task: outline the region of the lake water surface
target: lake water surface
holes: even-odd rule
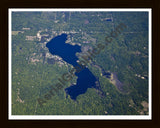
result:
[[[73,65],[73,67],[79,66],[77,62],[78,58],[76,55],[77,52],[81,52],[81,47],[77,45],[73,45],[75,46],[65,43],[65,42],[67,39],[67,34],[63,34],[55,37],[50,41],[46,44],[46,46],[49,50],[49,52],[53,55],[57,55],[61,57],[64,61],[72,65]],[[71,99],[76,100],[77,96],[81,95],[79,94],[84,94],[87,90],[89,88],[96,88],[96,83],[94,83],[98,80],[96,78],[88,68],[84,68],[84,69],[77,73],[74,74],[78,77],[77,80],[76,85],[72,85],[64,90],[69,96],[70,94]]]

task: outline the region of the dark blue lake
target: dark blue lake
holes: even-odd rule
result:
[[[79,66],[77,62],[78,58],[76,55],[77,52],[81,52],[81,47],[77,45],[73,45],[75,46],[65,43],[66,39],[67,41],[67,36],[66,34],[62,34],[62,35],[57,36],[52,39],[51,41],[46,44],[46,46],[49,50],[49,52],[53,55],[57,55],[61,57],[64,61],[72,65],[73,65],[73,67]],[[70,94],[71,99],[76,100],[77,96],[86,92],[88,88],[96,88],[96,83],[94,83],[98,80],[96,78],[88,68],[85,68],[80,71],[81,72],[77,72],[74,74],[78,77],[77,80],[76,85],[72,85],[64,90],[69,96]]]

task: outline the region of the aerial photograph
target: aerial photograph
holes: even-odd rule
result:
[[[14,116],[39,116],[43,115],[47,116],[58,115],[64,116],[67,115],[72,116],[79,115],[84,116],[88,115],[105,117],[118,115],[121,116],[125,115],[136,116],[134,115],[145,116],[149,115],[149,106],[150,102],[149,97],[149,54],[149,11],[115,11],[110,10],[106,11],[80,10],[66,10],[30,11],[28,8],[28,11],[18,10],[20,11],[12,10],[11,12],[10,31],[11,65],[10,100],[10,114]]]

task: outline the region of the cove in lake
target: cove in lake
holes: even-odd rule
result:
[[[61,57],[64,61],[72,65],[74,66],[72,67],[81,66],[77,63],[78,57],[76,55],[77,52],[81,52],[81,47],[77,45],[73,45],[75,46],[65,43],[66,39],[67,41],[67,35],[65,34],[63,34],[55,37],[50,41],[46,44],[46,46],[49,50],[49,52],[53,55],[57,55]],[[69,87],[65,89],[65,92],[68,94],[66,95],[70,95],[71,99],[76,100],[77,96],[81,95],[79,94],[84,94],[87,90],[89,88],[96,88],[96,83],[97,79],[96,78],[89,69],[85,67],[85,68],[80,71],[81,72],[77,72],[74,74],[78,77],[77,80],[76,85],[72,85]]]

